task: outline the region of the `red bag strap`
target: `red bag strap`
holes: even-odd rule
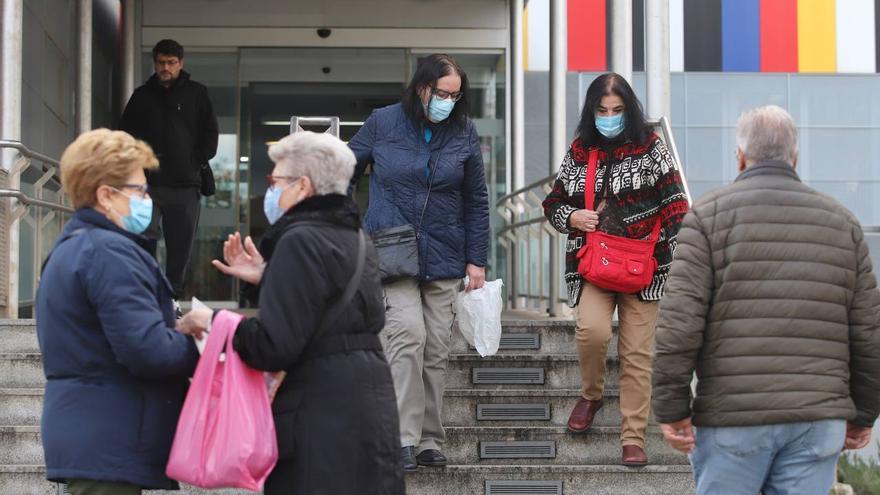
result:
[[[584,194],[585,202],[585,208],[589,210],[594,210],[596,176],[598,164],[598,149],[594,148],[589,153],[588,164],[586,173]],[[659,235],[661,227],[661,213],[658,211],[656,220],[649,240],[655,242],[659,239]],[[610,177],[605,177],[604,180],[610,180]]]
[[[588,161],[588,165],[586,173],[584,194],[585,200],[585,208],[589,210],[594,210],[594,199],[595,191],[594,193],[597,170],[598,154],[598,149],[595,148],[590,151]]]

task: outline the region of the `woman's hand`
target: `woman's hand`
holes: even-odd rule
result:
[[[213,312],[211,309],[199,308],[201,309],[194,309],[184,315],[184,316],[177,320],[176,329],[181,333],[192,336],[198,340],[202,340],[202,334],[209,328]]]
[[[468,284],[464,290],[469,293],[470,290],[482,288],[485,283],[485,268],[470,264],[466,264],[466,273],[468,277]]]
[[[240,232],[236,232],[228,237],[223,246],[224,263],[218,260],[212,260],[212,265],[223,273],[255,285],[259,284],[265,268],[265,262],[253,242],[251,237],[247,236],[242,244]]]
[[[582,209],[581,210],[577,210],[572,213],[569,218],[569,224],[570,228],[585,232],[595,232],[598,224],[598,213],[592,210]]]

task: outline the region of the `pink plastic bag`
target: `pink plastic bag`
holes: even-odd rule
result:
[[[228,311],[220,311],[213,319],[210,338],[198,364],[179,419],[166,472],[170,478],[203,488],[241,488],[261,492],[265,481],[277,462],[278,454],[274,423],[263,374],[245,365],[233,349],[232,339],[236,328],[243,317]],[[221,355],[225,350],[225,360],[221,361]]]

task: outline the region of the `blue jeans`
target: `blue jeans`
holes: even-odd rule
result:
[[[742,427],[698,427],[695,432],[696,447],[689,457],[694,471],[698,495],[709,494],[741,494],[755,495],[761,491],[766,495],[796,494],[801,495],[827,495],[835,481],[837,460],[842,450],[845,438],[846,424],[845,420],[825,420],[821,421]]]

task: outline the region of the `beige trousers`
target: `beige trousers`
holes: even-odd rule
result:
[[[386,323],[381,333],[384,350],[390,364],[397,400],[400,426],[401,446],[416,446],[417,453],[430,449],[440,450],[446,439],[441,419],[442,405],[451,337],[451,330],[454,320],[454,302],[461,280],[455,279],[426,282],[410,279],[384,284],[386,303]]]
[[[616,305],[618,311],[619,323],[618,353],[620,357],[620,406],[622,418],[621,431],[621,444],[634,445],[644,448],[646,431],[650,410],[653,344],[658,302],[641,302],[636,294],[623,294],[605,290],[584,281],[581,295],[576,311],[576,342],[581,371],[583,397],[589,400],[599,400],[603,397],[606,367],[606,352],[612,337],[611,319]]]

